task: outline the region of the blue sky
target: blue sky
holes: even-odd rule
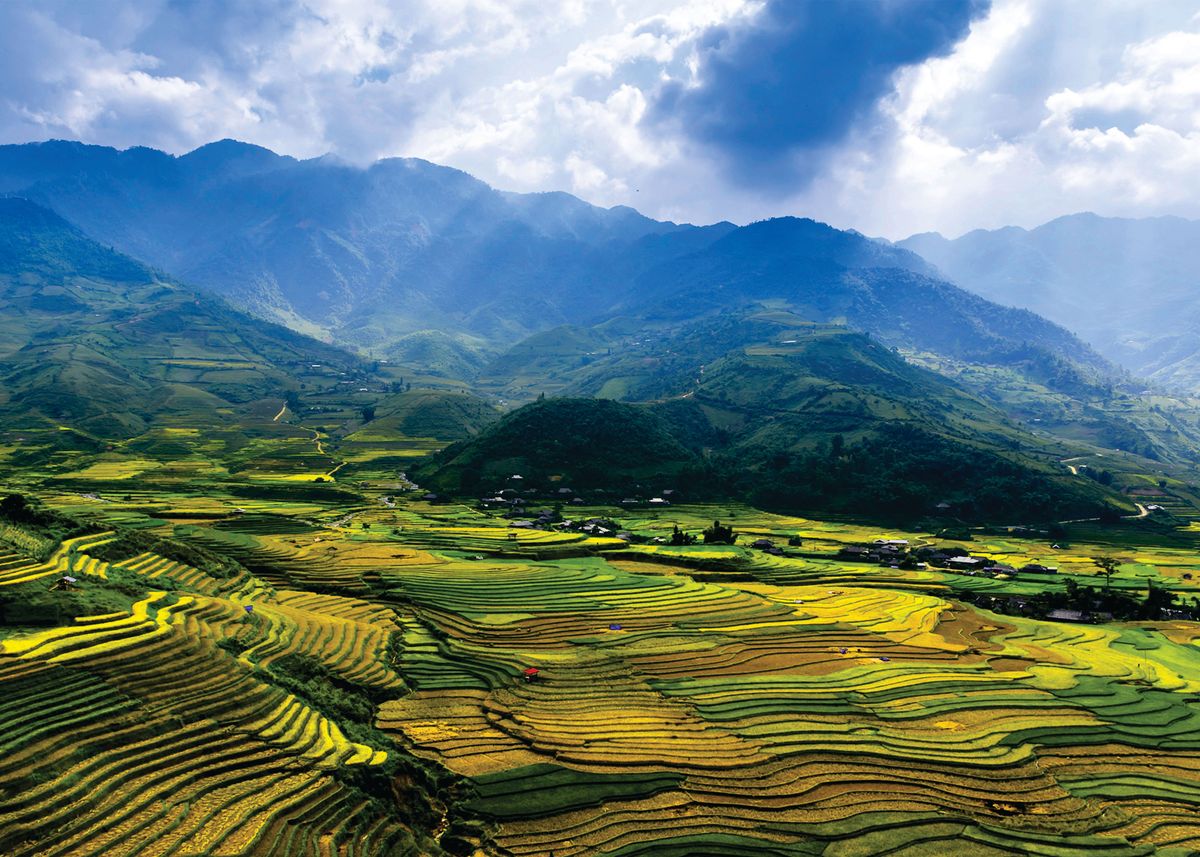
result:
[[[630,204],[653,216],[696,222],[798,214],[894,238],[933,228],[948,234],[1009,224],[1030,226],[1079,209],[1124,216],[1171,214],[1200,218],[1200,0],[541,0],[214,0],[202,3],[179,0],[11,0],[0,5],[0,138],[7,143],[66,137],[121,147],[145,144],[180,154],[211,140],[232,136],[304,158],[331,152],[356,163],[401,154],[457,166],[505,190],[567,190],[600,205]]]

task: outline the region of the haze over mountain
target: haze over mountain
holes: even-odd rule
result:
[[[737,227],[726,222],[700,227],[653,221],[628,208],[599,209],[566,194],[512,194],[497,191],[461,172],[413,159],[380,161],[364,170],[329,158],[300,161],[235,141],[221,141],[178,158],[143,147],[125,151],[65,142],[0,147],[0,192],[23,195],[58,212],[98,240],[160,267],[181,280],[211,289],[263,317],[392,359],[428,361],[435,356],[455,373],[468,372],[522,337],[564,323],[591,325],[624,316],[663,324],[761,301],[782,301],[814,321],[845,323],[896,346],[1000,364],[1065,359],[1102,375],[1111,368],[1072,335],[1030,313],[1004,309],[941,281],[932,265],[910,252],[808,220],[784,218]]]
[[[0,410],[7,430],[66,426],[102,439],[136,436],[153,423],[181,426],[225,426],[260,399],[279,399],[304,387],[316,362],[335,375],[361,372],[359,361],[346,352],[233,309],[219,299],[179,285],[140,262],[95,243],[57,215],[23,199],[0,199]]]
[[[1139,219],[1107,218],[1085,213],[1062,217],[1031,230],[1012,227],[996,230],[976,230],[952,240],[935,233],[915,235],[898,243],[930,261],[950,280],[997,303],[1028,308],[1074,331],[1110,359],[1162,383],[1193,391],[1200,388],[1200,353],[1195,334],[1200,327],[1200,222],[1173,217]]]

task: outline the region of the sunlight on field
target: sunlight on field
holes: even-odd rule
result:
[[[1011,564],[1052,558],[1060,574],[1005,581],[842,561],[838,549],[886,537],[931,544],[931,535],[773,515],[738,506],[681,506],[651,511],[573,507],[575,517],[612,516],[647,540],[724,521],[741,533],[740,544],[678,546],[531,529],[464,505],[438,504],[308,482],[313,472],[261,471],[232,497],[215,482],[186,495],[134,478],[137,459],[95,463],[72,478],[129,484],[131,489],[47,493],[53,505],[180,543],[233,564],[200,567],[137,545],[116,561],[99,559],[117,538],[111,530],[82,537],[35,560],[35,540],[0,555],[0,593],[75,578],[66,596],[96,608],[0,638],[0,681],[15,704],[33,710],[50,680],[75,702],[43,717],[102,730],[113,716],[136,717],[127,740],[48,768],[0,825],[73,811],[81,826],[61,839],[62,854],[98,854],[108,841],[183,843],[197,831],[230,849],[281,836],[293,799],[324,808],[332,828],[387,848],[407,834],[329,774],[345,767],[384,768],[404,752],[467,778],[472,794],[459,809],[490,820],[497,848],[514,855],[619,853],[878,854],[920,837],[930,855],[960,848],[964,835],[995,853],[1141,854],[1148,843],[1200,848],[1193,795],[1200,791],[1200,632],[1183,621],[1095,626],[1000,615],[948,599],[952,586],[1021,590],[1096,578],[1091,556],[1108,551],[1126,559],[1111,585],[1143,585],[1147,575],[1186,592],[1198,591],[1183,575],[1199,561],[1186,548],[1074,545],[1056,551],[1043,541],[978,534],[968,548]],[[315,706],[282,678],[298,656],[346,687],[368,687],[379,708],[365,724]],[[224,796],[220,813],[197,801],[161,815],[174,781],[137,772],[161,754],[159,733],[181,746],[161,764]],[[20,720],[9,729],[17,766],[58,745]],[[271,448],[276,461],[300,462],[315,450],[297,437]],[[797,535],[802,546],[778,557],[748,546],[760,536],[784,544]],[[121,770],[120,786],[85,800],[93,781]],[[204,759],[245,758],[236,777]],[[218,733],[204,727],[205,716],[225,724]]]

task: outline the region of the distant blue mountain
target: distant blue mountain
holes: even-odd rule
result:
[[[1200,388],[1200,356],[1195,335],[1200,326],[1200,222],[1171,217],[1139,219],[1108,218],[1086,212],[1059,218],[1029,231],[1018,227],[974,231],[952,240],[935,233],[917,234],[898,243],[935,264],[945,277],[996,302],[1030,309],[1076,331],[1106,356],[1145,376],[1193,390]]]
[[[766,301],[786,304],[812,320],[841,322],[893,344],[965,359],[1004,362],[1029,359],[1030,349],[1107,372],[1105,363],[1065,330],[1029,312],[1005,309],[940,280],[935,268],[913,252],[806,219],[782,218],[739,227],[725,222],[702,227],[655,221],[627,207],[598,208],[565,193],[517,194],[500,192],[460,171],[415,159],[387,159],[361,169],[329,157],[301,161],[227,139],[176,157],[142,147],[123,151],[62,141],[0,147],[0,193],[21,195],[52,209],[96,239],[190,283],[209,288],[262,316],[349,346],[385,355],[414,342],[429,348],[428,332],[498,348],[559,324],[596,324],[618,316],[665,323]]]

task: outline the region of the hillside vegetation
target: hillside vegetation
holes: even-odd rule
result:
[[[912,252],[806,219],[780,218],[737,228],[728,222],[701,227],[654,221],[628,208],[599,209],[566,194],[505,194],[456,170],[413,159],[387,159],[362,169],[331,159],[299,161],[226,139],[177,158],[145,147],[126,151],[62,142],[0,147],[0,192],[21,194],[53,209],[103,243],[168,270],[176,277],[223,294],[254,313],[311,332],[322,331],[343,346],[363,348],[422,372],[467,379],[498,350],[557,325],[595,326],[620,318],[678,321],[765,300],[780,300],[811,321],[843,323],[893,344],[1006,366],[1068,360],[1088,376],[1108,377],[1113,369],[1066,330],[1026,311],[1007,309],[942,281],[934,267]]]
[[[669,487],[703,498],[744,497],[772,508],[822,510],[856,514],[921,517],[943,503],[962,517],[1047,519],[1096,513],[1114,498],[1097,485],[1072,480],[1051,463],[1059,448],[1027,433],[998,411],[934,373],[914,367],[882,345],[843,329],[800,325],[788,316],[770,315],[718,322],[718,327],[686,330],[630,355],[619,350],[580,365],[569,353],[562,356],[577,389],[611,390],[611,379],[621,379],[621,397],[649,403],[623,405],[605,400],[552,398],[520,408],[474,439],[449,447],[416,472],[423,485],[454,493],[491,492],[514,472],[545,489],[551,481],[575,488],[601,488],[644,499]],[[732,348],[701,367],[693,363],[707,354],[686,347],[694,336],[716,351],[746,336],[773,335],[773,340]],[[520,377],[526,370],[513,354],[508,367]]]

